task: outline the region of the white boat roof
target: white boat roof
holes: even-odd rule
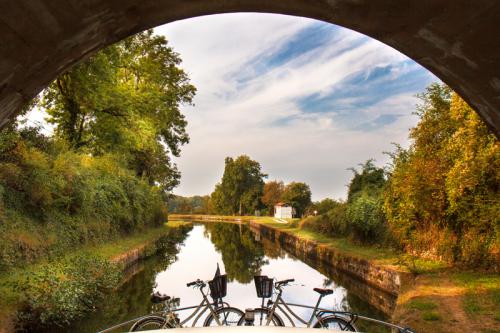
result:
[[[282,333],[286,332],[309,333],[318,333],[318,329],[310,328],[284,327],[262,326],[222,326],[220,327],[200,327],[178,328],[168,329],[168,332],[177,333],[219,333],[217,332],[226,333]],[[165,333],[165,329],[160,330],[150,330],[147,332]],[[337,330],[330,330],[328,331],[333,333],[337,332],[342,332]]]

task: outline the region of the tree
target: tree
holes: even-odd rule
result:
[[[392,167],[385,195],[384,209],[391,229],[402,247],[412,251],[435,255],[450,261],[457,261],[474,266],[492,267],[491,263],[499,262],[500,236],[500,186],[500,143],[470,107],[457,95],[444,85],[433,84],[420,96],[422,103],[418,108],[419,124],[409,132],[412,143],[408,150],[398,147],[392,155]]]
[[[369,158],[365,163],[360,165],[361,167],[361,172],[360,172],[354,168],[350,168],[354,175],[350,182],[348,189],[348,202],[352,202],[356,197],[364,193],[370,196],[376,196],[380,195],[386,181],[384,169],[382,168],[378,168],[373,164],[374,160]]]
[[[281,201],[281,197],[284,191],[285,186],[283,182],[275,180],[267,182],[264,186],[262,198],[262,203],[267,206],[269,215],[272,215],[274,210],[274,206]]]
[[[336,208],[337,206],[342,204],[342,203],[335,200],[328,198],[326,198],[318,202],[314,202],[311,206],[308,212],[313,213],[316,211],[318,215],[325,214],[329,211]]]
[[[168,209],[170,213],[177,214],[208,214],[209,212],[208,201],[209,203],[209,196],[200,196],[186,197],[175,195],[171,195],[168,200]]]
[[[262,173],[260,164],[246,155],[242,155],[235,159],[227,157],[225,161],[225,167],[223,176],[221,182],[217,184],[214,191],[211,196],[212,205],[216,213],[221,214],[253,214],[255,210],[262,206],[261,200],[264,186],[264,178],[268,176]]]
[[[168,155],[179,156],[180,146],[188,142],[189,138],[185,130],[187,123],[179,108],[181,104],[190,104],[195,93],[195,87],[189,84],[189,79],[185,72],[177,66],[181,63],[180,56],[171,49],[163,36],[155,36],[151,29],[126,39],[103,50],[59,77],[45,91],[40,105],[46,109],[49,115],[48,121],[56,125],[55,134],[59,137],[67,140],[73,149],[87,151],[94,155],[113,153],[123,157],[138,176],[146,179],[152,184],[160,184],[166,191],[178,184],[179,173]]]
[[[304,183],[300,182],[292,182],[285,187],[282,197],[282,201],[283,201],[291,205],[295,208],[297,216],[302,216],[307,208],[311,203],[311,191],[308,185]]]

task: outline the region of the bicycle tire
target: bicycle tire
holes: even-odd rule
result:
[[[269,315],[270,310],[266,308],[256,308],[252,311],[254,311],[254,326],[266,326],[267,319],[268,313]],[[285,326],[283,321],[278,314],[274,313],[272,318],[269,324],[269,326]],[[238,324],[238,326],[244,326],[245,324],[245,320],[244,316],[243,316]]]
[[[318,328],[333,329],[341,331],[343,331],[358,332],[356,326],[355,328],[354,324],[341,317],[334,315],[330,315],[318,319],[318,320],[313,327],[314,328]]]
[[[222,307],[214,310],[215,313],[218,317],[221,322],[222,322],[222,326],[237,326],[241,318],[244,318],[244,312],[237,308],[233,307]],[[205,320],[203,327],[214,326],[218,326],[217,322],[214,316],[210,313]]]
[[[132,332],[139,331],[156,330],[164,328],[173,328],[172,324],[167,323],[165,318],[158,316],[150,316],[143,318],[138,321],[131,326],[130,331]]]

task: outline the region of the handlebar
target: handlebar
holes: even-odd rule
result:
[[[293,278],[292,279],[288,279],[280,281],[275,282],[275,287],[279,287],[295,281]]]
[[[204,285],[204,282],[199,279],[195,280],[197,281],[194,281],[187,283],[187,287],[196,286]]]

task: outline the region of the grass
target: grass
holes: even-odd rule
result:
[[[434,310],[438,307],[437,306],[434,302],[428,301],[417,300],[413,300],[408,303],[408,308],[423,311],[427,311]]]
[[[426,321],[437,321],[441,319],[441,316],[436,312],[432,311],[430,312],[424,312],[422,315],[422,319]]]
[[[103,244],[83,246],[77,252],[82,254],[97,255],[109,259],[149,242],[153,239],[158,238],[161,234],[167,230],[165,226],[161,226],[153,229],[148,229],[132,235],[125,237]]]
[[[275,222],[273,218],[266,217],[264,218],[256,218],[255,221],[259,223],[263,223],[279,230],[291,233],[301,238],[313,241],[333,248],[348,255],[353,256],[375,262],[379,264],[395,264],[398,258],[398,254],[391,249],[373,246],[364,246],[352,243],[351,241],[346,238],[333,238],[310,230],[298,228],[298,223],[299,219],[291,219],[289,224],[283,224]]]
[[[421,312],[420,316],[423,320],[428,321],[436,321],[441,319],[441,317],[436,310],[438,309],[438,305],[435,303],[431,301],[417,300],[412,300],[406,305],[409,309],[413,310],[417,310]]]
[[[109,259],[129,251],[142,245],[152,241],[160,236],[169,228],[173,228],[188,224],[190,222],[169,222],[168,224],[152,229],[148,229],[138,233],[102,244],[92,245],[86,245],[79,248],[75,251],[65,256],[71,258],[71,257],[80,254],[97,255]],[[39,267],[48,261],[40,261],[40,262],[21,268],[17,268],[4,272],[0,276],[0,293],[2,297],[0,300],[0,312],[4,318],[0,318],[0,329],[6,325],[2,321],[8,317],[12,317],[16,309],[17,295],[11,288],[11,284],[25,274],[31,272],[35,272]]]
[[[500,275],[496,274],[483,274],[475,272],[460,272],[452,275],[452,278],[456,284],[464,288],[465,290],[465,294],[463,298],[464,309],[470,317],[481,315],[491,316],[496,322],[500,321]]]

